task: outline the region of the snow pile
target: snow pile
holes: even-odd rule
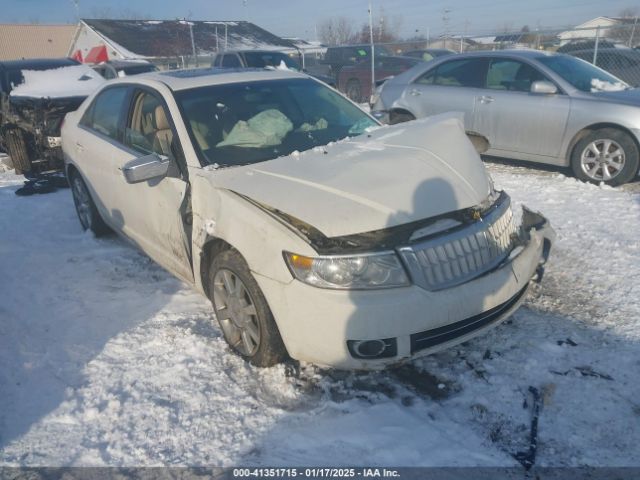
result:
[[[612,91],[619,91],[624,90],[629,87],[621,82],[609,82],[600,80],[595,78],[591,80],[591,92]]]
[[[79,228],[70,192],[64,190],[44,196],[18,197],[13,193],[23,178],[8,173],[0,174],[0,276],[3,280],[0,316],[0,465],[181,466],[280,465],[517,466],[512,454],[527,449],[531,409],[527,388],[534,385],[542,394],[536,466],[638,466],[640,384],[637,380],[640,354],[640,182],[618,189],[588,185],[555,173],[497,164],[488,164],[497,188],[506,188],[517,206],[522,203],[547,215],[559,235],[542,286],[533,288],[525,305],[509,321],[477,339],[394,370],[364,374],[322,370],[306,364],[255,369],[231,353],[215,323],[209,302],[115,236],[97,239]]]
[[[20,97],[61,98],[65,97],[88,96],[95,90],[105,82],[104,78],[87,65],[77,65],[42,71],[26,70],[23,71],[24,82],[11,91],[11,96]]]

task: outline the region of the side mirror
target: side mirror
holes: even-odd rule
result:
[[[132,184],[154,179],[158,179],[166,176],[171,162],[168,157],[160,154],[154,153],[137,158],[125,164],[122,170],[127,183]]]
[[[558,90],[556,86],[552,83],[547,81],[536,81],[531,84],[530,92],[537,94],[556,94]]]

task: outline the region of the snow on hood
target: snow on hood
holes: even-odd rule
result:
[[[247,166],[207,171],[216,187],[228,189],[286,213],[313,226],[329,237],[333,237],[378,230],[419,220],[477,205],[487,197],[489,189],[488,178],[483,164],[474,148],[467,138],[459,115],[449,114],[378,129],[355,138],[305,152]]]
[[[22,71],[24,82],[14,88],[11,92],[11,96],[20,97],[52,98],[75,97],[88,96],[106,80],[87,65],[77,65],[42,71],[26,70]]]
[[[600,80],[595,78],[591,80],[591,92],[610,91],[621,91],[627,89],[629,86],[621,82],[609,82]]]

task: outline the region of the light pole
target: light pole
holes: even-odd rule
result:
[[[375,59],[374,61],[375,52],[373,32],[372,6],[372,2],[373,1],[369,0],[369,22],[370,38],[371,60],[371,86],[370,95],[372,95],[375,90]]]

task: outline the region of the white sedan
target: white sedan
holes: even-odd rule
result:
[[[479,157],[465,135],[459,117],[441,117],[386,128],[330,87],[305,75],[286,71],[225,71],[201,70],[154,73],[109,82],[66,118],[62,132],[66,168],[80,223],[98,235],[114,229],[168,270],[209,297],[225,337],[232,349],[259,367],[272,365],[288,357],[341,368],[378,368],[462,342],[499,323],[519,306],[533,276],[541,276],[554,233],[543,216],[525,209],[520,224],[515,221],[507,194],[495,191]]]

